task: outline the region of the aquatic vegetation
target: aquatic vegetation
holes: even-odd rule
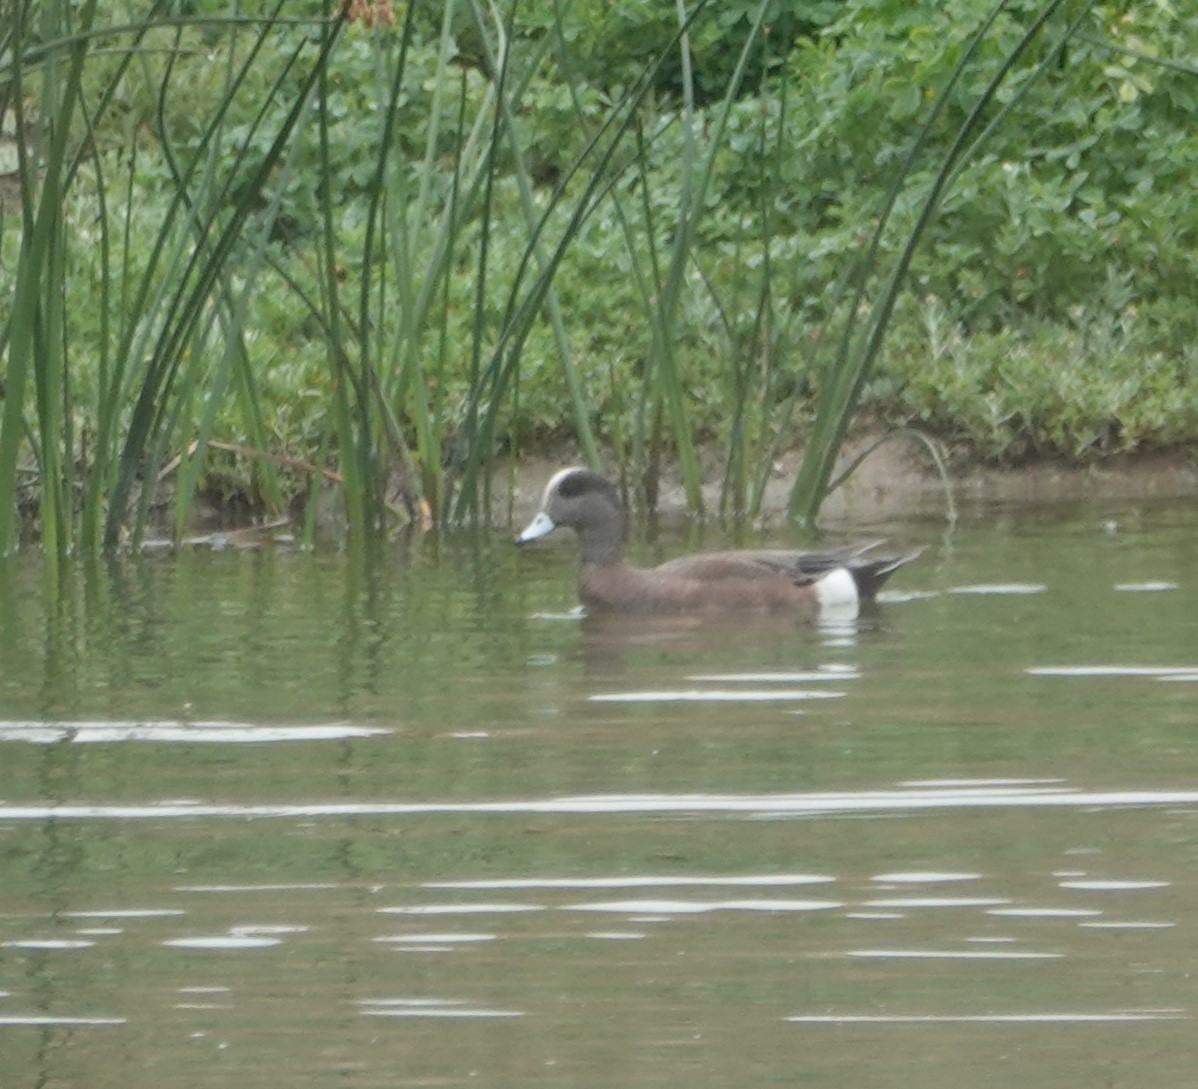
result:
[[[0,549],[32,525],[49,553],[116,548],[166,516],[181,533],[201,490],[278,511],[335,486],[352,533],[365,537],[394,518],[437,523],[488,513],[497,457],[567,440],[594,466],[610,450],[639,506],[654,507],[663,464],[676,462],[690,506],[701,511],[702,447],[715,450],[723,469],[720,509],[753,514],[780,449],[806,450],[789,513],[810,524],[833,486],[837,451],[863,408],[880,428],[911,427],[997,461],[1047,453],[1075,457],[1188,441],[1198,416],[1193,304],[1195,229],[1186,207],[1194,153],[1194,25],[1165,4],[1129,13],[1097,2],[814,3],[797,10],[766,0],[653,6],[540,0],[508,11],[473,0],[397,8],[386,0],[152,3],[132,18],[90,0],[14,0],[0,37],[0,282],[12,303],[0,331],[6,378],[0,434]]]

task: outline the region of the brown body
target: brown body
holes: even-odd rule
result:
[[[688,557],[696,561],[710,560],[710,564],[698,563],[686,569],[666,564],[650,569],[635,568],[625,563],[609,564],[582,563],[578,577],[579,600],[590,609],[607,609],[625,612],[662,612],[704,610],[757,610],[818,611],[820,604],[814,591],[812,579],[738,567],[733,554],[729,557]]]
[[[569,469],[558,473],[548,484],[542,510],[516,540],[519,544],[543,536],[559,526],[571,526],[579,537],[581,555],[578,584],[579,598],[588,609],[624,612],[753,611],[783,611],[816,614],[827,604],[833,582],[839,595],[848,587],[845,603],[871,598],[887,576],[919,554],[868,558],[880,541],[829,552],[799,552],[770,550],[717,552],[680,557],[653,568],[636,568],[623,560],[623,513],[617,491],[607,480],[585,469]]]

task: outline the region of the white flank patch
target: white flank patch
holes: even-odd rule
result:
[[[814,589],[821,608],[825,610],[835,610],[839,613],[850,609],[855,610],[859,605],[859,594],[856,581],[849,570],[843,567],[833,569],[815,582]]]

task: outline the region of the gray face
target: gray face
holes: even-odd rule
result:
[[[524,543],[545,536],[560,526],[569,526],[579,530],[589,525],[620,524],[621,510],[618,494],[612,485],[597,474],[583,468],[571,468],[559,471],[548,483],[542,503],[542,509],[516,538],[517,543]]]

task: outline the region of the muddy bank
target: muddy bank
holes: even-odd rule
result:
[[[994,468],[958,456],[944,467],[953,504],[962,516],[980,508],[1077,502],[1123,502],[1198,497],[1198,454],[1183,450],[1111,457],[1093,465],[1076,466],[1048,460],[1013,468]],[[821,513],[822,523],[863,523],[893,521],[911,517],[945,517],[950,508],[945,479],[925,447],[917,439],[897,438],[878,446],[866,455],[848,480],[825,501]],[[561,451],[551,455],[524,456],[517,466],[508,466],[497,474],[495,495],[503,495],[515,478],[511,509],[514,517],[522,517],[536,508],[546,481],[559,467],[580,462],[576,452]],[[779,456],[765,494],[763,518],[771,522],[783,516],[802,453],[797,450]],[[685,512],[685,498],[675,471],[667,471],[662,482],[659,506],[665,516]],[[717,457],[705,457],[705,498],[710,511],[718,510],[722,464]],[[836,473],[840,472],[877,441],[870,437],[847,444]]]
[[[1003,508],[1085,502],[1131,503],[1198,497],[1198,451],[1156,452],[1115,457],[1087,466],[1066,465],[1049,459],[1015,468],[994,468],[957,455],[941,471],[925,446],[914,438],[901,437],[878,444],[875,436],[849,442],[836,470],[838,474],[865,454],[850,477],[823,503],[819,525],[832,532],[913,519],[947,519],[951,510],[966,518]],[[517,461],[498,463],[492,479],[492,525],[505,527],[526,521],[539,506],[547,480],[560,468],[583,463],[577,449],[563,447],[553,451],[523,454]],[[240,507],[199,502],[193,512],[193,533],[184,544],[219,547],[256,547],[290,538],[303,515],[266,522]],[[802,455],[794,449],[779,456],[766,488],[760,524],[777,525],[784,521],[786,506]],[[330,544],[342,541],[347,532],[338,488],[323,489],[317,519],[317,538]],[[665,468],[659,486],[658,515],[667,523],[688,519],[689,511],[676,467]],[[701,451],[706,509],[711,515],[719,511],[721,484],[725,467],[719,451]],[[147,549],[175,547],[165,505],[161,507],[164,519],[150,534]],[[617,471],[610,462],[605,468],[614,479]]]

